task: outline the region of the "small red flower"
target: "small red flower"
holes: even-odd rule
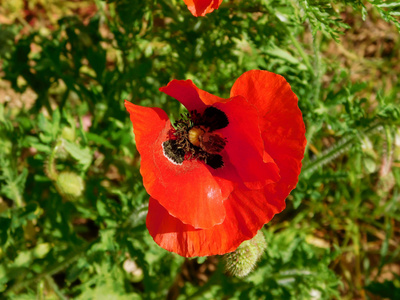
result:
[[[220,5],[222,2],[222,0],[184,0],[185,3],[190,11],[195,17],[204,16],[209,13],[210,13],[215,10],[213,9],[218,9]]]
[[[147,227],[155,242],[165,249],[187,257],[217,255],[233,251],[245,240],[251,239],[262,226],[285,208],[285,199],[296,186],[306,143],[304,122],[297,104],[298,100],[285,79],[279,75],[265,71],[253,70],[245,73],[235,82],[229,99],[219,98],[196,87],[191,80],[174,80],[159,90],[175,98],[187,108],[190,112],[172,125],[164,111],[158,108],[141,107],[126,101],[125,105],[132,121],[138,150],[141,155],[141,172],[145,187],[150,196]]]

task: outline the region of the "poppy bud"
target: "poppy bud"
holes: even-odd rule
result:
[[[260,258],[264,252],[267,246],[264,236],[261,229],[252,239],[245,241],[233,252],[229,253],[225,255],[226,271],[233,276],[240,277],[244,277],[248,275],[254,268],[257,262]]]
[[[67,171],[62,171],[58,176],[56,182],[56,187],[61,196],[67,200],[74,200],[82,196],[85,186],[84,188],[84,183],[81,177],[77,174],[73,172]]]

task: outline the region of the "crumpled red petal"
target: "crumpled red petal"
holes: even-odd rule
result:
[[[271,220],[274,215],[282,211],[285,206],[284,198],[278,199],[274,197],[267,199],[268,195],[261,191],[245,191],[235,190],[228,199],[224,203],[226,211],[226,218],[222,224],[213,227],[209,229],[196,229],[191,226],[184,224],[177,219],[173,217],[154,199],[150,197],[149,206],[149,210],[146,221],[146,224],[150,234],[158,245],[167,250],[178,254],[185,257],[204,256],[219,255],[234,251],[244,240],[251,239],[265,223]]]
[[[222,202],[227,198],[233,187],[231,183],[227,185],[226,181],[214,178],[207,165],[198,160],[184,161],[182,165],[176,165],[166,158],[163,153],[162,144],[165,140],[171,125],[165,112],[158,108],[150,108],[134,105],[126,100],[125,104],[133,124],[137,148],[141,156],[141,164],[140,171],[143,177],[143,182],[147,192],[159,202],[169,213],[183,222],[197,228],[208,228],[222,223],[225,218],[225,209]]]
[[[200,89],[190,80],[176,80],[174,79],[165,86],[160,88],[159,90],[172,97],[179,101],[183,105],[185,106],[188,111],[196,110],[201,113],[206,107],[212,105],[216,103],[229,101],[230,100],[218,97]]]
[[[224,103],[217,103],[213,106],[224,112],[228,117],[229,125],[219,131],[228,141],[225,149],[228,154],[230,161],[235,167],[244,184],[252,189],[259,189],[270,183],[277,182],[280,178],[279,173],[279,169],[271,157],[268,161],[264,161],[263,152],[264,154],[264,145],[259,127],[258,112],[256,108],[252,105],[242,96],[236,96]]]
[[[214,9],[218,9],[220,5],[222,2],[222,0],[184,0],[185,3],[190,11],[195,17],[204,16],[208,13],[211,13]]]
[[[260,119],[260,125],[266,153],[270,155],[278,166],[280,170],[281,180],[275,185],[266,186],[269,192],[286,195],[296,186],[301,168],[301,162],[304,156],[304,150],[306,145],[305,128],[301,112],[298,106],[298,99],[291,89],[289,83],[280,75],[266,71],[256,70],[245,72],[245,73],[236,80],[231,90],[231,97],[239,95],[243,96],[251,103],[257,107]]]

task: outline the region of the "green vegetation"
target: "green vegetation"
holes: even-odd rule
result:
[[[204,18],[194,18],[181,0],[49,1],[45,0],[21,1],[8,1],[0,6],[0,56],[1,60],[0,99],[0,296],[5,299],[259,299],[380,299],[399,299],[400,289],[400,80],[399,2],[390,0],[256,0],[252,1],[224,0],[220,8]],[[186,259],[162,249],[154,243],[145,226],[148,196],[143,187],[139,170],[140,160],[135,145],[130,121],[123,104],[124,99],[140,105],[161,107],[173,117],[179,114],[179,104],[157,90],[173,79],[192,79],[198,87],[221,97],[228,97],[233,82],[244,72],[251,69],[264,69],[283,75],[297,94],[306,125],[308,143],[298,186],[287,199],[287,208],[263,228],[267,247],[254,271],[244,279],[225,275],[223,257]]]

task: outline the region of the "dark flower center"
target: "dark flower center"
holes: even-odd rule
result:
[[[227,141],[221,134],[214,131],[226,127],[229,123],[228,119],[225,113],[214,107],[209,107],[201,114],[195,110],[185,115],[181,115],[183,119],[177,120],[174,124],[174,128],[168,132],[168,139],[163,144],[164,155],[171,161],[176,164],[182,164],[184,160],[188,160],[195,159],[203,161],[208,165],[215,169],[222,167],[224,165],[222,156],[220,154],[226,145]]]

